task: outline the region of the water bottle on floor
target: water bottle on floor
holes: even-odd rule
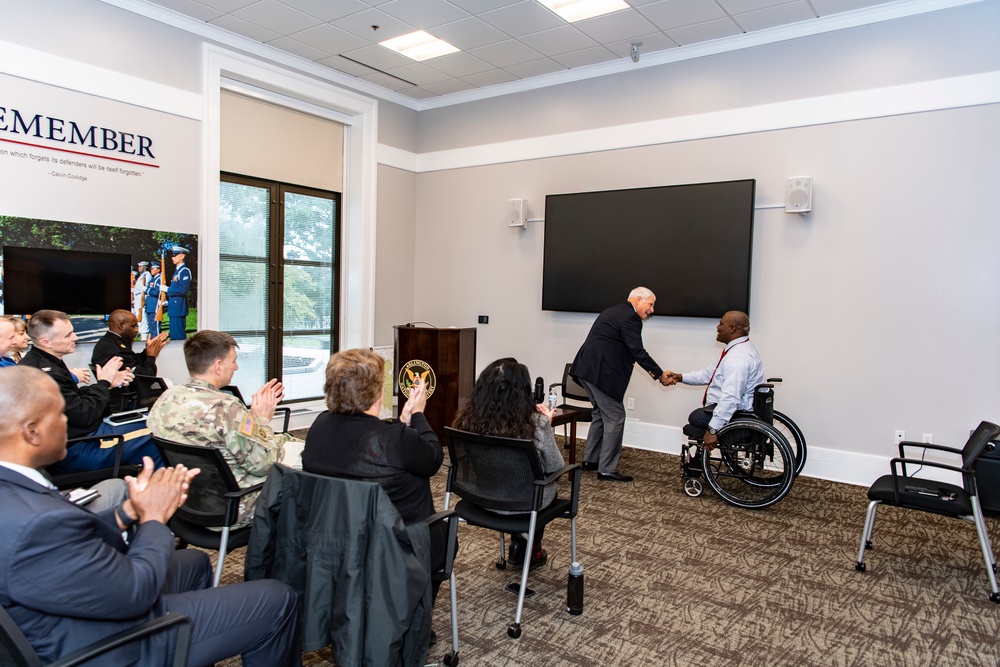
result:
[[[583,613],[584,593],[584,568],[581,563],[574,561],[569,568],[567,586],[567,604],[566,609],[569,614],[574,615],[579,615]]]

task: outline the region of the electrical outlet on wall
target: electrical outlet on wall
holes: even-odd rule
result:
[[[630,397],[628,398],[627,399],[627,409],[630,410],[634,410],[635,408],[635,402],[634,398]]]
[[[905,431],[901,430],[895,430],[895,442],[897,445],[901,442],[905,440]]]
[[[932,444],[933,442],[933,435],[928,433],[924,433],[923,435],[922,433],[922,441],[923,443]]]

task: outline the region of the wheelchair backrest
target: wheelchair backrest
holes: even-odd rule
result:
[[[756,386],[754,390],[753,407],[753,411],[757,418],[769,424],[773,423],[773,416],[774,408],[773,403],[774,397],[773,384],[761,384]]]

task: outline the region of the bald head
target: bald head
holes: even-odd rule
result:
[[[138,321],[136,317],[132,312],[122,309],[114,310],[109,316],[108,323],[108,330],[128,340],[132,340],[136,337]]]
[[[0,369],[0,411],[5,417],[0,423],[0,459],[33,468],[39,468],[61,460],[66,455],[66,418],[63,411],[65,404],[55,381],[45,373],[35,368],[26,366],[14,366]]]
[[[747,315],[740,311],[729,311],[723,315],[717,327],[717,340],[723,344],[727,344],[735,339],[749,335],[750,325],[749,319]]]

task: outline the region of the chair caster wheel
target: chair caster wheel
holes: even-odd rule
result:
[[[506,559],[502,558],[501,558],[496,561],[495,565],[496,569],[501,570],[507,569],[506,568]]]
[[[866,570],[866,564],[863,562],[857,562],[855,566],[855,569],[860,572],[865,572]]]
[[[865,549],[868,550],[872,550],[873,548],[873,544],[871,540],[866,540],[865,543]]]
[[[519,624],[515,623],[508,626],[507,633],[510,638],[517,639],[521,636],[521,628]]]
[[[454,652],[451,652],[443,656],[442,660],[443,664],[449,667],[456,667],[459,663],[459,658],[458,654]]]
[[[691,497],[696,497],[700,496],[703,490],[702,484],[696,479],[685,479],[684,488],[685,493]]]
[[[989,598],[991,602],[1000,604],[1000,593],[991,593],[990,597]]]

